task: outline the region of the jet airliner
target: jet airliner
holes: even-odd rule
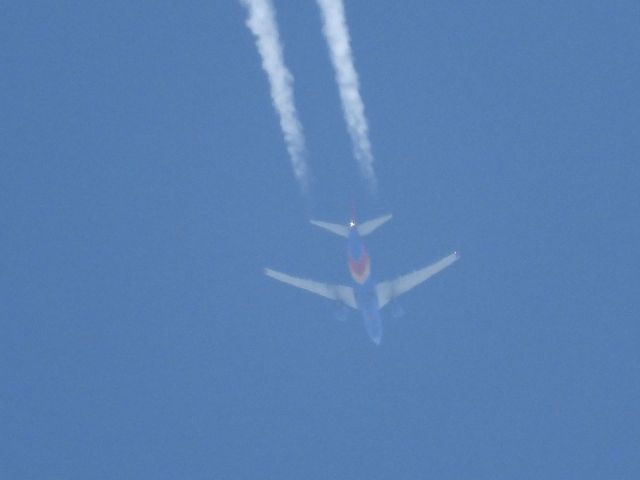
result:
[[[454,263],[460,256],[455,252],[426,267],[399,277],[394,280],[374,283],[371,277],[371,260],[362,238],[371,233],[390,219],[392,215],[388,214],[358,225],[353,216],[348,226],[313,220],[310,223],[347,239],[348,268],[354,282],[352,286],[334,285],[296,277],[267,268],[264,273],[272,278],[341,303],[362,313],[366,330],[370,338],[378,346],[382,338],[382,321],[380,311],[390,302]]]

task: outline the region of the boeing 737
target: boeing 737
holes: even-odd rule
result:
[[[380,311],[391,301],[402,295],[452,264],[459,259],[459,253],[455,252],[426,267],[399,277],[394,280],[374,283],[371,277],[371,259],[361,238],[371,233],[390,219],[393,216],[389,214],[358,225],[353,217],[347,226],[312,220],[312,224],[325,229],[340,236],[347,238],[348,265],[351,276],[354,282],[352,286],[334,285],[296,277],[267,268],[264,273],[272,278],[332,300],[340,302],[349,307],[360,311],[363,315],[365,328],[370,338],[378,346],[382,339],[382,321]]]

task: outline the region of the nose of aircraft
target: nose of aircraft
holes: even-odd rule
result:
[[[364,312],[364,318],[365,328],[370,338],[376,345],[380,345],[382,337],[382,322],[381,317],[378,311],[372,311],[370,312]]]

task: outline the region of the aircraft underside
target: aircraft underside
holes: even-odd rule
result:
[[[360,310],[363,315],[365,328],[373,343],[380,344],[383,330],[380,310],[392,301],[415,287],[452,264],[460,258],[457,251],[430,265],[392,280],[374,284],[370,277],[370,259],[362,241],[361,237],[368,234],[390,219],[392,215],[386,215],[358,226],[353,218],[348,226],[337,225],[324,222],[310,221],[315,225],[348,239],[348,264],[354,286],[330,284],[293,276],[267,268],[265,274],[277,280],[341,303],[351,308]]]

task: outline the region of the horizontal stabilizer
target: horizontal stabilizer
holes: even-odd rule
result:
[[[377,218],[363,223],[357,226],[358,233],[362,236],[368,235],[392,218],[392,214],[388,214]]]
[[[392,300],[407,292],[416,286],[420,284],[452,264],[460,258],[459,252],[455,252],[428,266],[421,269],[402,276],[394,280],[390,281],[382,282],[376,285],[376,293],[378,300],[378,308],[382,308]]]
[[[347,226],[320,221],[314,220],[310,220],[310,223],[317,226],[325,229],[333,233],[346,238],[349,236],[349,229]]]

